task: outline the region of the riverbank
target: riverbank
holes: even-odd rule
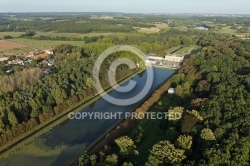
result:
[[[68,119],[68,113],[71,112],[78,112],[82,110],[84,108],[95,102],[102,97],[98,94],[94,96],[91,96],[88,98],[79,102],[75,105],[69,108],[65,111],[55,116],[48,121],[44,123],[37,126],[28,132],[24,133],[26,134],[21,135],[10,142],[1,147],[0,155],[0,159],[5,158],[6,158],[11,155],[24,146],[30,142],[43,134],[47,132],[59,124],[63,122]],[[119,85],[129,80],[133,77],[139,74],[145,70],[146,69],[141,69],[131,74],[129,74],[125,77],[119,80],[118,79]],[[109,93],[113,90],[112,87],[105,88],[105,92]]]
[[[139,119],[129,118],[127,119],[122,119],[117,122],[114,124],[101,135],[97,138],[90,144],[86,147],[86,151],[90,154],[95,154],[102,150],[105,146],[109,146],[113,144],[115,139],[129,132],[139,121]],[[132,112],[138,112],[142,113],[149,112],[158,102],[164,95],[170,86],[170,84],[169,80],[172,76],[176,74],[177,70],[167,79],[151,94],[144,100],[140,103],[138,107],[133,110]],[[81,154],[77,156],[77,157],[67,164],[69,166],[77,166],[78,164],[78,160],[81,156],[83,154]],[[144,112],[140,111],[139,110],[144,110],[142,111]]]

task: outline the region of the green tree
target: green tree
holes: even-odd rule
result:
[[[186,158],[185,154],[184,156],[185,151],[184,150],[175,148],[175,146],[168,141],[160,141],[159,143],[155,144],[150,152],[150,154],[148,158],[148,163],[147,161],[146,166],[153,166],[151,165],[157,166],[171,164],[176,165],[182,163],[180,162]]]
[[[177,147],[181,148],[182,149],[187,150],[191,148],[192,144],[192,136],[186,135],[180,135],[177,140]]]
[[[188,113],[195,116],[199,121],[203,121],[203,117],[199,114],[199,112],[195,110],[189,111],[187,109],[187,113]]]
[[[91,166],[96,166],[97,162],[97,157],[94,153],[94,155],[91,155],[90,158]]]
[[[86,151],[85,151],[78,160],[78,166],[86,166],[90,165],[90,157],[87,153]]]
[[[169,117],[168,116],[169,121],[179,121],[181,118],[184,111],[184,108],[182,107],[173,107],[175,108],[170,108],[168,111],[168,115]]]
[[[136,144],[135,146],[134,142],[131,138],[127,136],[122,136],[124,137],[121,137],[115,140],[115,142],[118,146],[120,148],[120,152],[122,156],[126,157],[130,155],[138,155],[139,153],[137,149],[136,151]]]
[[[207,128],[205,128],[201,131],[201,135],[200,135],[202,139],[209,141],[216,140],[215,136],[211,129]]]
[[[133,164],[129,162],[127,163],[128,162],[124,162],[122,166],[133,166]]]
[[[14,112],[10,111],[8,111],[8,120],[10,124],[10,125],[14,126],[18,124],[18,120]]]
[[[4,132],[5,130],[5,125],[1,117],[0,120],[0,134]]]
[[[57,104],[58,105],[64,102],[67,97],[67,94],[64,89],[63,90],[60,86],[56,86],[56,88],[52,89],[51,93]]]
[[[107,166],[116,166],[118,162],[118,156],[115,154],[110,155],[106,156],[105,162]]]

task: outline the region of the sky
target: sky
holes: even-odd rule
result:
[[[0,13],[7,12],[114,12],[137,13],[205,13],[228,14],[250,14],[250,0],[0,0]]]

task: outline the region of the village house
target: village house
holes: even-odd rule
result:
[[[175,54],[167,54],[169,55],[165,55],[165,60],[167,61],[176,62],[180,63],[183,62],[184,58],[184,56],[180,56]]]
[[[0,57],[0,62],[2,62],[8,60],[8,58],[6,57],[2,57],[1,59]]]
[[[45,58],[49,55],[44,52],[41,52],[39,53],[34,54],[34,59],[36,59],[36,60],[41,58]]]
[[[15,59],[16,60],[8,61],[9,66],[10,65],[24,65],[24,61],[23,60]]]
[[[45,50],[45,53],[48,55],[53,55],[55,53],[51,50]]]
[[[29,52],[27,56],[26,54],[26,58],[29,59],[33,59],[34,57],[34,52]]]

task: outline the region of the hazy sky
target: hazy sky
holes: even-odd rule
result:
[[[146,13],[208,13],[243,14],[250,14],[250,0],[0,0],[0,12],[123,12]]]

